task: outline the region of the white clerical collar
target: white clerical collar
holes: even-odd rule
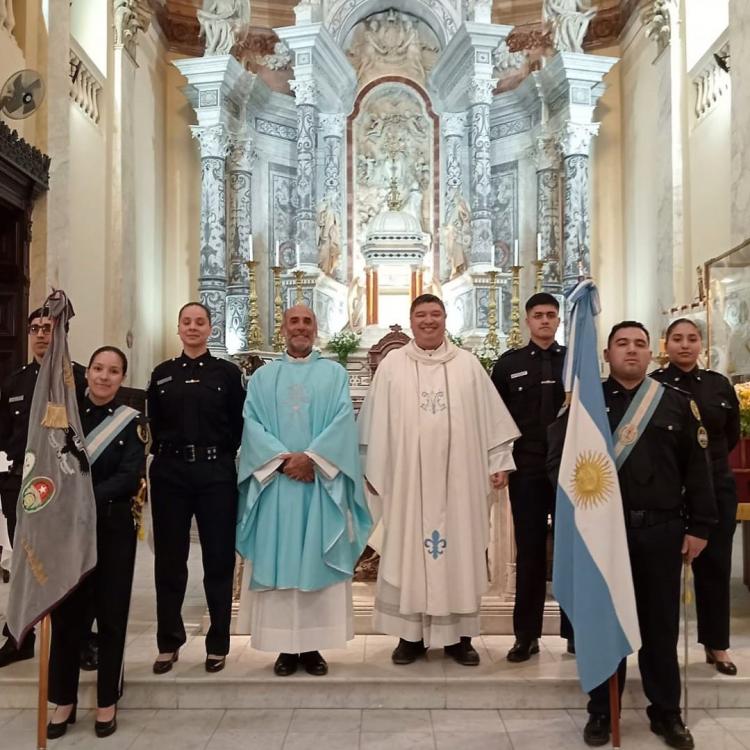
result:
[[[294,357],[286,351],[286,358],[290,363],[300,364],[309,362],[312,356],[313,352],[312,350],[307,356],[303,357]]]
[[[440,346],[434,349],[424,349],[420,347],[414,341],[414,347],[419,353],[428,357],[440,356],[447,352],[447,346],[445,338]]]

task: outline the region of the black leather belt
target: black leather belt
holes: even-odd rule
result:
[[[682,517],[682,513],[681,509],[675,509],[671,510],[625,510],[625,523],[628,528],[641,528],[655,526]]]
[[[216,461],[223,452],[218,446],[198,446],[190,444],[180,445],[167,442],[159,442],[156,449],[155,454],[175,457],[190,463],[198,461]]]

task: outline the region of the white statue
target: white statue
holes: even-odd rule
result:
[[[493,52],[492,56],[494,67],[493,75],[499,78],[503,78],[507,74],[520,69],[527,62],[527,54],[523,51],[511,52],[506,41],[504,39]]]
[[[364,288],[361,283],[359,276],[355,275],[350,283],[347,296],[348,322],[348,328],[356,333],[361,333],[365,327],[364,300]]]
[[[197,16],[200,26],[200,36],[205,36],[206,43],[205,56],[228,55],[250,22],[250,7],[249,0],[204,0],[202,10],[197,10]]]
[[[406,199],[401,207],[402,212],[409,214],[415,218],[419,224],[421,230],[424,231],[422,210],[423,196],[418,184],[414,181],[410,186]]]
[[[317,218],[318,234],[318,264],[324,274],[333,277],[335,270],[339,264],[341,252],[340,247],[340,233],[338,216],[331,203],[331,199],[325,198],[321,202]]]
[[[265,56],[261,59],[261,64],[269,69],[274,71],[288,69],[292,61],[292,53],[286,42],[282,40],[274,44],[273,53]]]
[[[543,9],[543,22],[551,24],[553,32],[553,45],[557,51],[582,53],[583,49],[582,45],[590,22],[597,11],[597,7],[591,7],[591,0],[544,0]]]
[[[459,196],[455,201],[453,210],[444,231],[444,239],[446,256],[450,264],[450,280],[466,271],[466,252],[471,242],[471,215],[470,210],[463,196]]]

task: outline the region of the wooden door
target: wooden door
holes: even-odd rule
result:
[[[25,211],[0,200],[0,382],[10,372],[25,363],[27,355],[26,319],[28,306],[29,282],[28,234]]]

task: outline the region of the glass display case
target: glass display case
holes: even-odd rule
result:
[[[724,374],[734,383],[750,381],[750,239],[732,250],[706,263],[708,342],[708,367]]]

